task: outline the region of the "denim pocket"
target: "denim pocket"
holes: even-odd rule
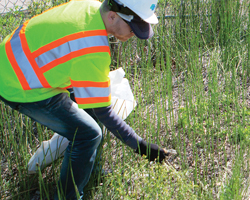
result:
[[[63,108],[67,111],[71,111],[70,110],[73,104],[73,102],[69,97],[69,100],[65,100],[67,101],[63,102],[64,104]]]
[[[25,106],[25,107],[21,104],[18,105],[16,110],[21,113],[26,115],[29,116],[31,115],[32,111]]]

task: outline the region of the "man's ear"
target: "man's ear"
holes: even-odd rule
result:
[[[110,11],[109,11],[107,16],[108,20],[108,21],[110,24],[114,24],[117,19],[117,15],[116,12]]]

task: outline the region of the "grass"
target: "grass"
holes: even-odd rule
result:
[[[113,172],[105,177],[96,187],[94,183],[94,178],[101,179],[98,175],[92,179],[86,188],[86,193],[90,199],[220,199],[248,199],[250,194],[249,185],[249,153],[250,135],[249,58],[250,53],[249,18],[249,1],[220,0],[199,1],[166,1],[160,0],[158,7],[159,24],[154,26],[155,36],[147,42],[134,38],[124,43],[116,42],[112,37],[112,61],[111,70],[122,66],[130,82],[138,105],[133,113],[126,120],[137,133],[148,141],[158,144],[163,147],[177,150],[179,156],[173,157],[168,157],[165,164],[161,165],[153,162],[149,163],[108,133],[104,135],[103,157],[102,161],[105,169],[111,169]],[[54,188],[59,176],[61,159],[57,161],[36,175],[28,175],[26,166],[31,156],[42,141],[51,138],[53,132],[11,109],[2,103],[0,123],[1,130],[0,141],[1,152],[0,157],[1,162],[0,195],[3,199],[49,199],[53,197]],[[18,12],[13,12],[5,15],[0,19],[1,25],[0,35],[2,39],[12,29],[19,25],[28,16]],[[29,15],[37,14],[51,4],[35,4],[30,7]]]

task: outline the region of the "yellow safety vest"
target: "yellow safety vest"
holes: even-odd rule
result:
[[[91,108],[107,106],[111,104],[111,96],[109,75],[110,55],[110,51],[107,34],[99,10],[101,3],[97,1],[87,0],[82,1],[71,1],[62,5],[53,8],[43,13],[32,18],[19,27],[0,44],[0,58],[1,62],[0,85],[0,95],[7,100],[17,102],[33,102],[43,100],[62,92],[67,92],[67,87],[73,87],[76,99],[80,108]]]

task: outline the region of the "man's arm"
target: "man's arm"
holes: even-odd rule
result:
[[[133,129],[122,120],[113,110],[111,106],[107,106],[109,107],[95,108],[93,109],[95,114],[102,124],[111,132],[118,138],[123,142],[130,147],[135,150],[137,149],[139,143],[141,142],[142,138],[135,133]]]
[[[102,124],[118,138],[127,145],[131,147],[131,148],[135,150],[135,152],[141,155],[146,155],[149,160],[153,161],[158,158],[161,163],[168,154],[168,152],[164,149],[160,148],[158,145],[154,144],[148,143],[135,133],[133,129],[128,125],[113,111],[111,106],[106,107],[98,108],[93,109],[95,114]]]

